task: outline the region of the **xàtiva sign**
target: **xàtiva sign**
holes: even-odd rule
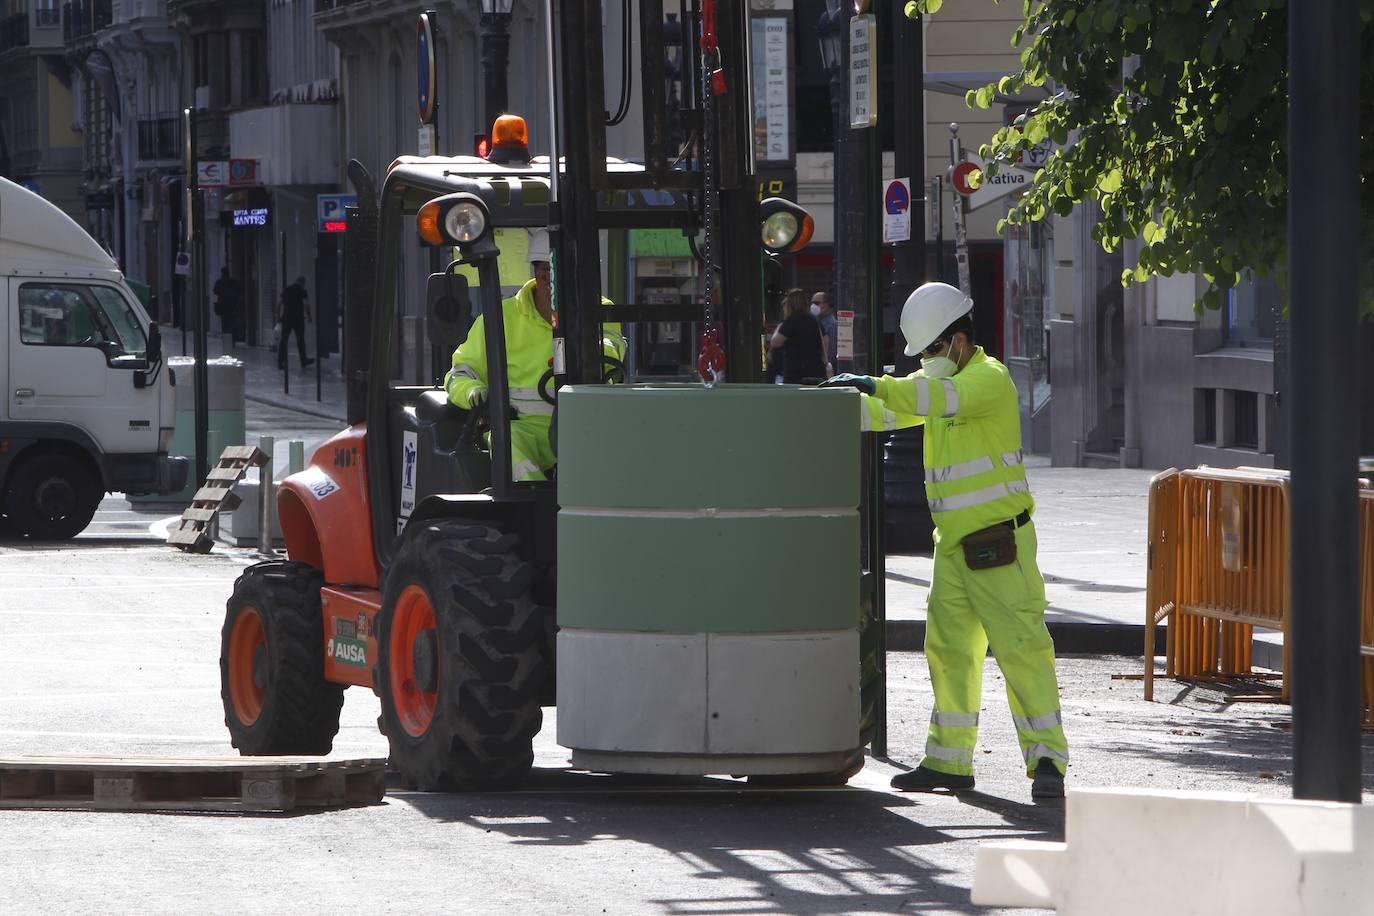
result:
[[[992,201],[1028,188],[1032,179],[1032,173],[1020,168],[1002,165],[996,175],[988,175],[985,161],[975,153],[966,151],[962,162],[951,170],[951,182],[956,191],[967,198],[968,208],[972,210]],[[976,189],[970,183],[970,177],[974,171],[982,172],[982,181]]]

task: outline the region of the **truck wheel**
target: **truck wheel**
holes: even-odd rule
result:
[[[539,692],[548,670],[541,648],[546,612],[532,598],[533,569],[517,555],[518,538],[479,524],[451,521],[428,524],[402,547],[387,574],[378,621],[378,666],[373,679],[381,699],[381,726],[390,743],[391,765],[411,784],[422,791],[500,787],[520,780],[533,765],[532,741],[542,722]]]
[[[339,726],[344,686],[324,680],[324,642],[320,592],[323,582],[321,572],[303,563],[272,561],[251,566],[238,579],[227,603],[221,643],[221,694],[232,745],[246,756],[275,755],[321,755],[329,753]]]
[[[5,513],[15,529],[31,538],[41,540],[63,540],[73,538],[87,527],[103,495],[102,484],[88,465],[73,455],[57,452],[47,452],[26,458],[14,471],[8,482],[5,503]]]

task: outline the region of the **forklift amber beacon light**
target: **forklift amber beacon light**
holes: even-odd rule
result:
[[[477,196],[469,193],[456,193],[434,199],[421,207],[416,216],[417,231],[422,241],[431,246],[458,245],[469,245],[479,240],[486,234],[490,223],[486,206]]]
[[[760,205],[761,242],[770,255],[799,251],[809,243],[814,232],[814,220],[804,208],[784,198],[773,197],[763,200]]]

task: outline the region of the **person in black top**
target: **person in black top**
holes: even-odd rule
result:
[[[241,295],[240,285],[230,274],[229,268],[226,266],[222,268],[220,276],[214,285],[213,292],[215,297],[214,312],[220,318],[222,333],[237,339],[239,334],[237,329]]]
[[[287,345],[289,334],[295,332],[302,367],[309,367],[314,361],[306,356],[305,325],[310,315],[304,276],[299,276],[295,282],[284,290],[281,297],[281,310],[278,317],[281,327],[281,336],[278,349],[278,366],[282,369],[286,369],[287,359]]]
[[[824,379],[826,375],[825,367],[829,359],[819,323],[809,310],[809,299],[803,290],[794,288],[788,291],[784,299],[783,320],[770,338],[769,351],[781,350],[783,357],[783,383],[788,384],[800,384],[809,379]]]

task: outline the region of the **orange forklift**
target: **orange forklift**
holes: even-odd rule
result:
[[[220,658],[223,706],[232,743],[244,755],[329,753],[347,686],[370,687],[381,699],[379,726],[389,741],[391,767],[422,791],[508,786],[529,771],[544,706],[554,704],[557,479],[517,483],[510,472],[510,415],[506,409],[467,411],[450,404],[442,386],[399,384],[394,334],[403,306],[396,291],[405,234],[416,230],[425,244],[456,255],[446,269],[429,276],[427,329],[436,377],[470,324],[470,299],[484,316],[490,406],[509,404],[496,228],[548,228],[554,248],[553,360],[539,391],[555,410],[551,436],[556,451],[557,390],[564,385],[627,382],[625,365],[606,358],[601,342],[604,324],[675,321],[696,323],[704,343],[698,369],[706,380],[763,381],[760,299],[772,256],[804,247],[811,234],[810,216],[781,198],[759,201],[745,158],[752,154],[747,92],[713,92],[712,69],[743,75],[749,4],[705,1],[712,14],[683,32],[684,52],[709,36],[713,50],[687,84],[695,88],[684,111],[669,112],[663,100],[664,19],[661,0],[640,3],[645,135],[644,164],[607,158],[601,104],[601,23],[581,4],[561,3],[555,18],[559,95],[550,132],[566,148],[532,159],[515,119],[507,120],[488,157],[401,157],[391,165],[379,189],[357,161],[348,170],[360,204],[349,212],[346,343],[350,426],[316,450],[307,468],[282,482],[277,505],[288,558],[260,563],[244,571],[227,603]],[[703,239],[704,301],[691,304],[601,304],[601,234],[633,228],[672,228]],[[870,738],[882,719],[881,625],[865,628],[864,725]],[[881,576],[864,576],[866,616],[881,621]],[[881,517],[869,507],[867,556],[880,556]],[[670,118],[679,118],[690,137],[680,156],[669,147]],[[469,289],[464,268],[476,270],[476,289]]]

